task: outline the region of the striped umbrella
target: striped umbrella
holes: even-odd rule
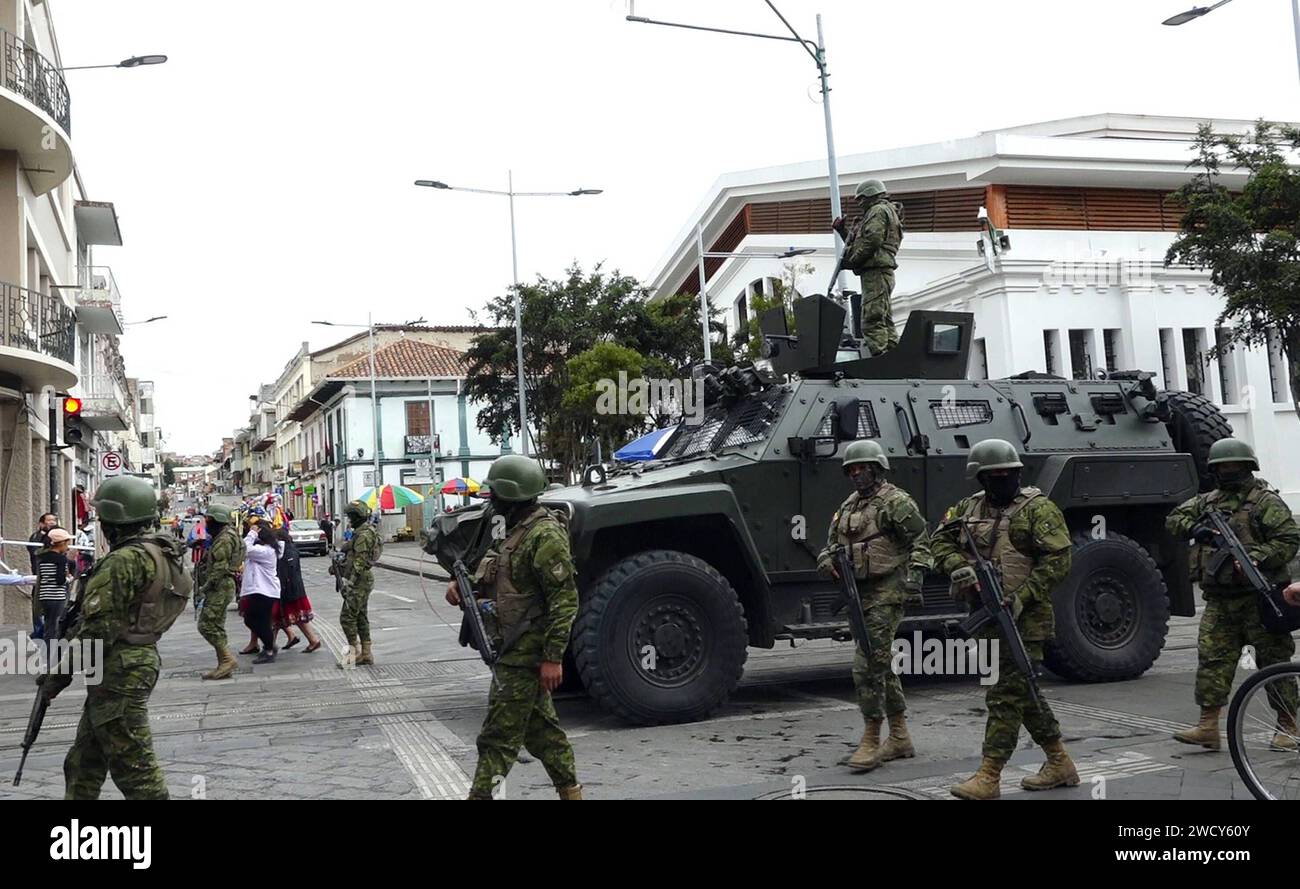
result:
[[[424,499],[423,495],[416,491],[400,485],[385,484],[376,488],[371,488],[365,491],[360,495],[359,499],[372,509],[384,509],[391,510],[422,503]]]
[[[458,495],[471,495],[479,492],[481,487],[480,483],[472,479],[473,478],[455,478],[448,481],[440,488],[440,493]]]

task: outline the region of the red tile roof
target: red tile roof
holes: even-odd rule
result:
[[[413,340],[400,340],[377,349],[375,353],[375,371],[377,378],[387,379],[404,378],[454,378],[466,376],[465,354],[452,349]],[[328,379],[364,379],[370,376],[370,358],[367,354],[329,373]]]

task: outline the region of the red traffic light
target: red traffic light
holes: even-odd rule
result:
[[[63,411],[66,416],[79,416],[82,409],[82,401],[78,398],[69,396],[63,399]]]

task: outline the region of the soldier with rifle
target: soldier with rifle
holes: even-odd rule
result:
[[[1220,513],[1246,556],[1272,588],[1288,583],[1288,564],[1300,547],[1300,530],[1284,500],[1264,480],[1253,476],[1260,466],[1250,445],[1233,438],[1223,438],[1212,445],[1206,462],[1216,481],[1214,490],[1194,497],[1172,510],[1165,521],[1168,532],[1176,538],[1189,540],[1194,547],[1191,559],[1192,579],[1200,585],[1205,602],[1198,633],[1198,666],[1194,697],[1202,712],[1196,727],[1173,734],[1175,741],[1220,750],[1219,716],[1228,699],[1242,646],[1253,646],[1258,668],[1290,660],[1296,649],[1290,632],[1269,630],[1261,616],[1261,598],[1238,558],[1223,558],[1219,553],[1228,542],[1208,519],[1208,513]],[[1271,701],[1278,716],[1272,746],[1280,750],[1297,750],[1296,693],[1294,686],[1287,686]]]
[[[200,635],[213,648],[217,658],[216,668],[201,675],[202,680],[219,680],[231,677],[237,668],[237,660],[229,647],[225,626],[227,611],[236,594],[235,579],[244,562],[245,548],[239,535],[233,510],[228,506],[214,503],[205,512],[205,529],[210,542],[205,548],[200,562],[195,571],[197,592],[196,596],[197,624]]]
[[[1022,462],[1013,444],[998,438],[977,442],[968,456],[967,476],[977,478],[982,490],[958,502],[946,514],[930,543],[935,567],[949,576],[954,597],[967,600],[975,611],[982,606],[990,619],[976,633],[976,638],[998,640],[999,678],[986,694],[988,716],[981,764],[973,777],[949,789],[954,796],[966,799],[999,799],[1001,772],[1015,750],[1022,723],[1048,756],[1037,775],[1024,778],[1020,786],[1033,791],[1080,784],[1078,773],[1062,742],[1060,727],[1048,703],[1037,694],[1034,664],[1042,658],[1044,643],[1054,635],[1053,589],[1068,576],[1071,564],[1071,538],[1061,510],[1035,487],[1021,487]]]
[[[853,441],[845,450],[842,467],[855,489],[831,518],[826,548],[819,554],[818,571],[824,577],[834,577],[846,586],[850,623],[857,643],[852,674],[865,727],[862,739],[847,763],[853,772],[867,772],[887,761],[915,756],[905,717],[906,704],[900,680],[891,667],[891,644],[901,621],[909,593],[919,593],[927,557],[925,520],[912,497],[886,480],[889,463],[881,446],[875,441]],[[889,733],[882,746],[879,733],[886,718],[889,723]],[[858,579],[867,587],[859,599],[857,592]]]
[[[496,514],[505,520],[469,579],[460,572],[447,588],[446,599],[451,605],[462,605],[461,583],[473,583],[481,609],[469,621],[482,618],[483,628],[474,628],[476,637],[485,629],[490,637],[490,651],[479,650],[495,669],[486,718],[477,740],[479,758],[468,798],[489,800],[514,763],[522,746],[542,762],[561,799],[582,799],[582,787],[577,781],[573,750],[561,726],[551,696],[563,679],[563,659],[578,606],[575,571],[567,531],[558,516],[536,501],[547,486],[546,474],[536,461],[518,454],[497,458],[486,476]]]
[[[832,228],[846,240],[841,265],[859,275],[862,292],[862,325],[863,339],[873,355],[883,354],[898,345],[899,340],[892,317],[892,293],[895,284],[896,256],[904,236],[899,207],[892,202],[882,181],[870,178],[859,185],[855,193],[856,202],[863,215],[850,231],[842,216],[833,221]]]

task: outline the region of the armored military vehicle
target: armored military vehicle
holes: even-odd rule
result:
[[[770,360],[705,372],[703,421],[680,426],[656,459],[615,468],[589,467],[581,485],[549,490],[541,500],[568,514],[582,602],[571,645],[572,660],[589,695],[610,712],[635,723],[668,723],[703,719],[722,704],[742,676],[748,646],[771,647],[783,640],[848,637],[840,591],[815,573],[816,555],[825,542],[830,516],[851,490],[838,459],[848,441],[878,440],[890,458],[892,480],[913,495],[933,527],[948,506],[978,487],[964,472],[970,447],[986,437],[1010,440],[1023,452],[1025,484],[1040,488],[1063,510],[1076,540],[1070,576],[1055,593],[1057,632],[1045,665],[1068,680],[1103,681],[1136,677],[1149,668],[1162,650],[1169,614],[1194,614],[1186,544],[1166,535],[1163,518],[1172,507],[1210,485],[1204,462],[1209,445],[1232,430],[1210,401],[1193,393],[1157,392],[1149,372],[1111,373],[1107,379],[1075,380],[1030,373],[999,380],[966,380],[974,316],[957,312],[912,312],[896,349],[872,358],[844,331],[846,310],[833,300],[814,295],[795,303],[793,335],[780,308],[761,319]],[[427,548],[443,565],[485,546],[481,506],[441,516],[429,535]],[[940,632],[957,611],[942,575],[926,578],[921,603],[909,609],[899,633]]]

